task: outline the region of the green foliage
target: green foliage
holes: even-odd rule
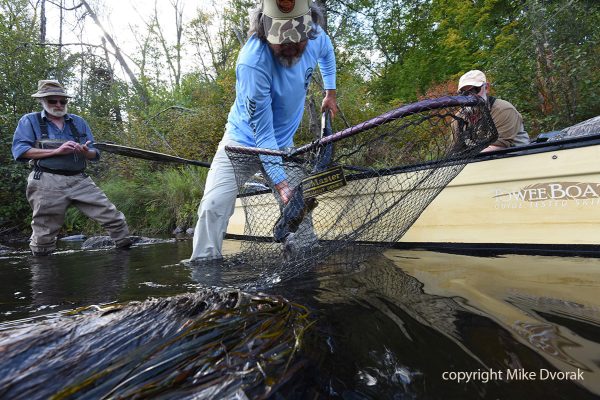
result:
[[[37,25],[26,0],[0,0],[0,87],[2,91],[0,98],[0,228],[23,228],[31,210],[25,198],[26,177],[29,171],[23,164],[18,164],[13,161],[11,151],[12,135],[21,115],[32,111],[35,105],[30,96],[36,89],[37,80],[50,75],[56,68],[49,62],[55,53],[45,48],[31,45],[36,41]]]
[[[529,131],[535,133],[565,127],[596,115],[600,114],[599,90],[600,54],[600,2],[587,0],[559,1],[529,0],[412,0],[400,2],[390,2],[382,0],[352,0],[343,2],[330,2],[334,31],[341,59],[363,68],[366,83],[380,101],[397,104],[413,101],[426,93],[439,93],[440,88],[445,87],[452,93],[459,75],[471,69],[482,69],[489,75],[496,95],[512,102],[523,114]]]
[[[5,163],[3,161],[0,165],[0,176],[3,176],[0,180],[0,228],[14,228],[21,229],[25,228],[27,220],[31,211],[29,206],[25,198],[25,193],[27,178],[29,170],[22,165],[10,162]]]
[[[538,132],[559,129],[600,114],[600,13],[600,3],[584,1],[562,2],[545,2],[537,0],[527,0],[526,6],[512,22],[504,26],[496,41],[488,67],[493,76],[496,90],[504,97],[511,100],[524,115],[530,131]]]
[[[136,194],[130,191],[123,192],[118,181],[106,185],[106,193],[114,193],[116,202],[126,204],[123,209],[132,211],[129,218],[134,229],[147,230],[158,232],[170,231],[177,226],[185,228],[194,226],[198,206],[203,193],[204,184],[208,169],[190,166],[173,169],[168,169],[155,173],[140,173],[135,179],[139,183]]]
[[[152,234],[170,232],[176,227],[188,228],[194,226],[198,206],[203,193],[204,184],[208,170],[204,168],[186,166],[155,171],[142,167],[137,170],[132,177],[125,178],[115,175],[108,176],[107,180],[98,184],[120,211],[124,213],[131,231],[140,234]],[[90,220],[74,208],[69,208],[65,223],[65,230],[73,232],[101,233],[102,229],[99,225]]]

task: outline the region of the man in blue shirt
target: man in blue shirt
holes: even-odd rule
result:
[[[84,119],[76,115],[66,113],[69,96],[57,80],[40,80],[38,84],[38,91],[31,96],[39,100],[43,108],[42,112],[26,114],[20,120],[13,136],[12,154],[16,161],[28,161],[34,168],[28,178],[26,194],[33,211],[30,247],[34,255],[47,255],[56,249],[56,237],[63,224],[67,208],[72,205],[78,208],[82,213],[100,223],[110,234],[117,248],[127,247],[131,245],[128,228],[125,218],[108,199],[105,195],[84,172],[87,160],[99,160],[100,153],[93,146],[94,139],[89,127]]]
[[[306,95],[314,69],[318,63],[323,78],[326,94],[322,104],[322,111],[329,110],[334,114],[337,110],[336,99],[336,69],[334,52],[330,39],[323,29],[324,19],[320,8],[310,0],[264,0],[259,7],[251,12],[249,38],[239,54],[236,70],[236,99],[230,111],[224,136],[213,159],[198,212],[199,217],[195,230],[191,260],[220,258],[223,239],[229,219],[233,213],[238,190],[233,167],[225,152],[226,145],[283,149],[293,145],[293,138],[302,118]],[[263,162],[271,185],[284,205],[290,199],[292,191],[285,170],[277,163]]]

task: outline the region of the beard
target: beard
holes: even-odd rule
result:
[[[270,45],[274,56],[278,63],[283,66],[288,68],[294,66],[300,61],[305,50],[307,45],[307,41],[296,43],[287,43],[279,45]]]
[[[45,101],[41,103],[43,107],[45,111],[45,112],[54,117],[61,118],[59,117],[64,117],[67,113],[67,105],[63,105],[65,106],[61,109],[58,109],[58,108],[48,104]]]
[[[301,58],[301,54],[300,56],[291,56],[277,55],[276,58],[279,63],[283,66],[288,68],[293,66],[299,62]]]

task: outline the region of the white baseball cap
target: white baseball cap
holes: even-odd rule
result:
[[[467,86],[471,86],[480,87],[486,83],[487,83],[486,76],[482,71],[478,70],[471,70],[466,73],[460,77],[458,85],[459,92],[463,87]]]

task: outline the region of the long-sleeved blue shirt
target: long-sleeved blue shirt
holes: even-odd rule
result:
[[[269,45],[252,35],[242,49],[237,61],[236,74],[236,99],[230,110],[226,129],[231,138],[245,146],[273,149],[282,149],[293,145],[293,138],[302,118],[306,95],[314,69],[318,63],[326,90],[336,89],[336,68],[335,57],[330,38],[319,28],[319,34],[315,39],[309,40],[299,62],[291,67],[284,67],[275,59]],[[264,157],[261,157],[271,180],[277,185],[286,178],[282,169],[274,164],[268,166]]]
[[[12,153],[15,160],[26,161],[20,157],[30,149],[34,147],[35,141],[42,139],[42,134],[39,122],[35,113],[30,113],[25,115],[20,119],[13,136]],[[72,135],[69,125],[65,122],[71,118],[81,137],[80,142],[82,144],[89,140],[93,143],[87,147],[95,150],[97,154],[95,160],[98,160],[100,152],[93,147],[94,139],[87,123],[83,118],[73,114],[66,114],[63,129],[60,129],[46,117],[46,112],[42,111],[41,116],[46,121],[48,128],[48,139],[75,140],[74,133]],[[84,134],[86,138],[83,138]]]

